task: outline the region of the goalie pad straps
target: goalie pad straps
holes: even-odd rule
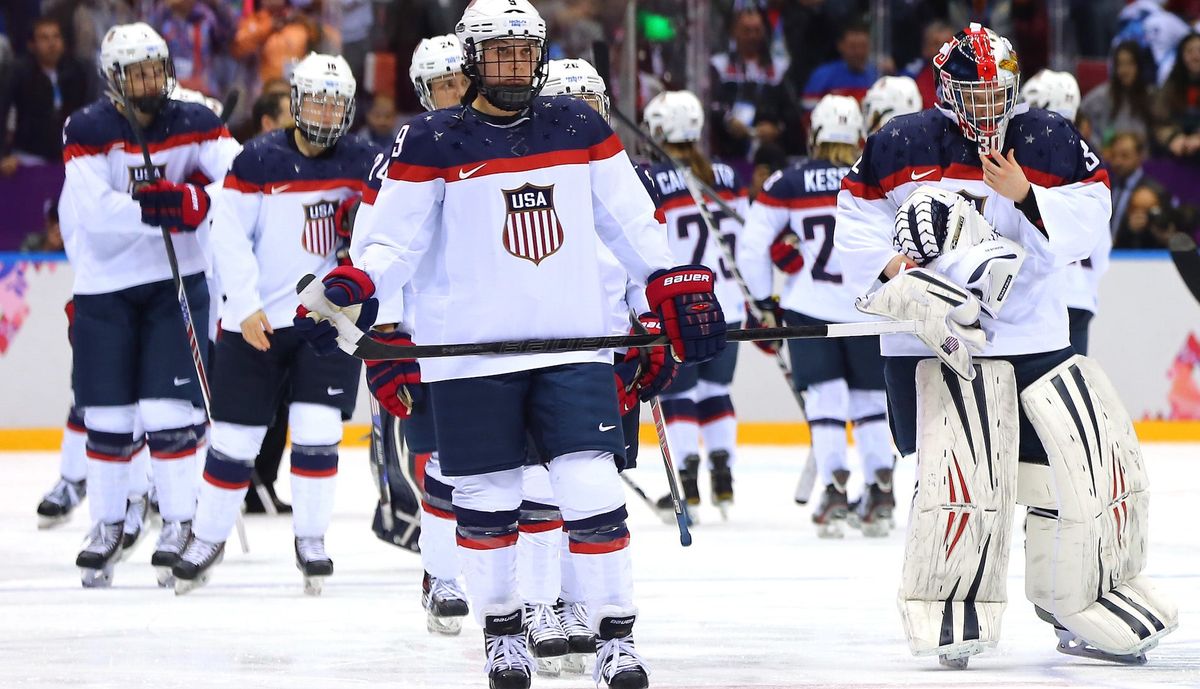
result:
[[[1047,451],[1048,465],[1021,463],[1018,500],[1029,507],[1026,528],[1026,594],[1029,600],[1081,639],[1103,652],[1120,655],[1141,653],[1178,624],[1175,606],[1158,595],[1146,578],[1138,576],[1145,566],[1148,512],[1147,476],[1132,422],[1106,375],[1093,360],[1076,354],[1021,392],[1021,404]]]
[[[918,484],[908,527],[899,604],[910,648],[914,655],[936,654],[957,657],[973,654],[997,643],[1002,616],[1006,603],[1006,577],[1016,476],[1018,423],[1016,386],[1012,366],[1005,361],[976,361],[974,380],[966,381],[932,359],[917,364]]]

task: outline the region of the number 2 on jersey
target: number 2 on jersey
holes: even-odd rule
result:
[[[691,261],[695,265],[702,265],[705,252],[707,248],[709,235],[709,229],[700,213],[681,215],[677,221],[677,236],[681,239],[686,239],[691,235],[690,228],[696,227],[696,241]],[[736,254],[736,237],[730,233],[721,233],[718,230],[719,240],[729,246],[731,256]],[[725,279],[733,279],[733,274],[726,264],[724,257],[720,256],[718,260],[720,272]],[[723,210],[710,211],[714,222],[719,227],[722,220],[727,217]]]
[[[841,284],[843,280],[842,275],[833,273],[827,271],[828,264],[834,245],[834,238],[835,218],[831,215],[819,215],[805,218],[802,223],[804,239],[808,241],[816,240],[818,227],[822,230],[821,245],[811,270],[813,280]]]

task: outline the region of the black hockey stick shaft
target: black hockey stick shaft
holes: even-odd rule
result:
[[[186,333],[188,339],[198,383],[200,387],[206,413],[211,419],[211,395],[202,356],[201,346],[194,323],[190,306],[181,274],[170,231],[165,227],[161,227],[161,233],[168,259]],[[125,116],[131,128],[135,141],[141,150],[147,175],[152,175],[156,181],[159,176],[152,162],[144,134],[128,97],[122,95],[122,102]]]
[[[1196,300],[1200,302],[1200,252],[1195,241],[1184,232],[1176,232],[1169,241],[1169,247],[1173,261],[1181,278]]]
[[[222,110],[220,117],[223,124],[227,124],[231,117],[239,102],[241,94],[240,90],[235,88],[230,91],[222,102]]]

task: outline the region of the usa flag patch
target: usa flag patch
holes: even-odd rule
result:
[[[327,256],[335,249],[336,241],[335,215],[337,206],[335,202],[322,200],[312,204],[305,204],[303,207],[305,218],[304,230],[302,236],[302,245],[305,250],[319,256]]]
[[[502,239],[505,249],[514,256],[531,261],[536,265],[559,250],[564,240],[564,233],[555,210],[553,197],[554,185],[542,187],[531,184],[526,184],[516,190],[503,190],[507,210]]]

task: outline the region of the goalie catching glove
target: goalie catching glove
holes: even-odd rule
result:
[[[718,355],[726,346],[726,324],[724,315],[714,293],[715,274],[704,265],[688,265],[654,272],[647,282],[646,295],[650,308],[660,317],[663,330],[669,338],[673,356],[676,361],[694,363],[706,361]]]
[[[934,271],[919,268],[902,271],[876,291],[856,301],[856,308],[864,313],[882,316],[895,321],[914,320],[921,322],[915,335],[959,376],[967,380],[975,378],[971,355],[981,353],[988,340],[979,323],[980,303],[976,298]]]

